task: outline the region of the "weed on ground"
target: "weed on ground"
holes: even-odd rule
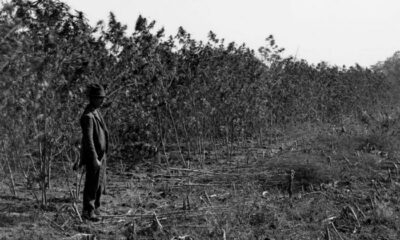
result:
[[[395,147],[366,133],[331,132],[325,129],[316,133],[287,135],[286,139],[264,146],[250,140],[232,144],[229,154],[213,146],[201,160],[192,157],[191,167],[184,166],[181,161],[170,158],[149,159],[133,163],[125,162],[122,168],[120,162],[114,161],[110,166],[107,193],[102,199],[102,220],[95,223],[80,221],[81,198],[73,198],[62,172],[55,172],[53,187],[49,192],[48,207],[40,206],[33,193],[39,189],[29,189],[24,183],[17,187],[17,197],[10,197],[6,180],[1,185],[0,239],[81,239],[85,237],[95,239],[399,239],[399,175],[395,158],[381,152],[394,151]],[[69,179],[81,179],[73,175]],[[375,146],[373,150],[365,146]]]

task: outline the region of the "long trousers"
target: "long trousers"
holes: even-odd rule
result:
[[[102,162],[102,166],[98,169],[94,169],[90,167],[86,166],[86,175],[84,187],[83,198],[83,211],[81,212],[88,214],[92,214],[93,210],[100,207],[100,199],[102,195],[102,191],[105,190],[106,178],[106,157],[104,157],[101,162]]]

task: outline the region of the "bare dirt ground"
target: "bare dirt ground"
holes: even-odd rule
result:
[[[191,153],[190,166],[184,165],[178,156],[172,152],[158,162],[152,159],[144,160],[136,164],[117,160],[110,164],[107,194],[102,197],[102,219],[99,223],[81,222],[74,206],[80,211],[82,194],[78,200],[71,197],[70,189],[75,189],[76,173],[64,172],[61,167],[53,171],[54,178],[48,193],[48,207],[41,207],[34,194],[40,195],[37,186],[26,186],[23,180],[17,181],[17,196],[10,195],[8,178],[2,178],[0,189],[0,239],[230,239],[400,239],[399,228],[400,224],[399,192],[400,186],[396,159],[364,139],[356,137],[353,133],[317,134],[307,134],[303,132],[282,138],[278,136],[272,143],[259,144],[253,141],[244,141],[231,144],[209,144],[200,155]]]

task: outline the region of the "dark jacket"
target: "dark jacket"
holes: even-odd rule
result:
[[[109,135],[108,130],[104,121],[99,111],[95,109],[89,105],[85,110],[81,117],[80,122],[82,132],[81,153],[80,166],[86,165],[86,167],[93,168],[98,168],[97,160],[101,162],[103,158],[105,158],[108,151],[109,139]]]

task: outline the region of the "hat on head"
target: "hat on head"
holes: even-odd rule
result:
[[[99,84],[91,84],[87,86],[87,96],[90,97],[104,97],[106,96],[104,88]]]

